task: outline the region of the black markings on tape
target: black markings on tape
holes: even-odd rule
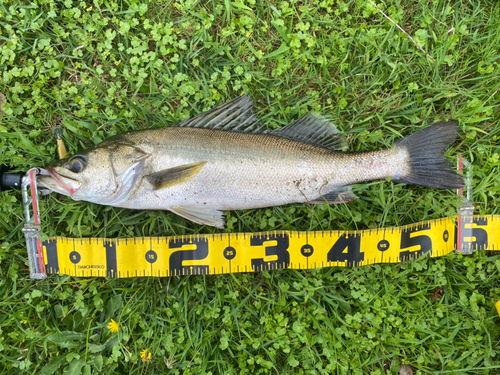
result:
[[[146,261],[151,264],[155,263],[157,261],[158,257],[157,253],[153,250],[148,250],[150,251],[146,252],[145,257]]]
[[[449,238],[449,234],[448,230],[445,230],[443,233],[443,240],[446,242],[448,242]]]
[[[339,239],[335,242],[329,251],[327,255],[327,262],[346,262],[348,266],[357,266],[360,262],[364,261],[365,255],[361,250],[361,234],[355,233],[357,234],[345,234],[341,235]]]
[[[182,248],[183,246],[191,244],[196,244],[196,250],[181,250],[174,252],[170,255],[169,261],[170,275],[176,275],[209,274],[209,265],[201,265],[187,266],[183,265],[183,261],[194,260],[204,260],[208,255],[208,239],[204,238],[178,238],[176,239],[172,239],[168,241],[170,249]]]
[[[377,249],[382,252],[389,250],[390,244],[387,240],[384,239],[380,241],[379,242],[377,245]]]
[[[117,277],[117,265],[116,246],[116,242],[112,241],[104,241],[104,243],[103,244],[106,250],[106,271],[107,269],[106,276],[109,277]]]
[[[57,248],[57,239],[50,239],[42,243],[42,245],[46,247],[46,264],[45,266],[47,273],[59,273],[59,266]]]
[[[236,251],[234,247],[229,246],[225,248],[223,252],[223,257],[224,255],[225,259],[230,260],[234,259],[236,255]]]
[[[253,259],[251,261],[252,269],[255,271],[271,270],[283,268],[288,268],[290,263],[290,255],[288,251],[289,245],[289,234],[265,234],[261,235],[253,235],[250,239],[250,246],[265,246],[265,257],[273,256],[277,256],[276,260],[267,261],[263,258]],[[277,245],[266,245],[265,243],[271,241],[276,241]]]
[[[313,255],[314,251],[313,245],[307,244],[301,247],[300,251],[303,256],[307,258]]]
[[[428,256],[432,254],[432,242],[430,237],[425,234],[415,234],[417,233],[424,232],[431,229],[430,223],[423,223],[423,224],[401,229],[401,240],[400,249],[403,250],[412,247],[419,246],[421,249],[414,251],[409,250],[400,252],[400,261],[405,261],[411,259],[416,259],[424,255]]]
[[[484,250],[488,248],[488,232],[483,228],[479,228],[482,226],[486,227],[488,224],[488,218],[484,217],[464,217],[461,221],[461,229],[460,227],[462,249],[471,250]],[[478,227],[470,227],[474,225]]]
[[[69,258],[72,263],[76,265],[77,264],[81,261],[81,256],[77,251],[73,251],[69,253]]]

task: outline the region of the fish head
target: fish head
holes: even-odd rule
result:
[[[144,161],[148,155],[133,145],[111,142],[107,141],[96,147],[57,162],[45,168],[48,174],[38,177],[38,183],[49,190],[68,196],[75,200],[83,200],[100,204],[117,206],[127,199],[137,186],[144,173]]]

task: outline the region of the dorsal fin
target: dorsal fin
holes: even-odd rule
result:
[[[347,139],[340,132],[334,124],[319,114],[311,112],[296,120],[283,128],[272,131],[266,128],[256,116],[253,112],[253,102],[248,95],[244,95],[228,102],[207,112],[201,114],[193,118],[188,119],[176,125],[178,127],[191,127],[222,130],[238,132],[261,133],[266,133],[315,145],[333,150],[338,150],[347,148]]]
[[[300,141],[334,150],[339,150],[347,148],[347,138],[343,135],[340,132],[334,124],[319,114],[312,112],[310,112],[302,117],[292,122],[284,128],[274,130],[271,134],[291,139]]]
[[[190,118],[176,125],[178,127],[191,127],[213,129],[242,132],[261,132],[265,130],[265,126],[260,121],[253,113],[253,102],[248,95],[244,95],[211,110],[192,118]]]

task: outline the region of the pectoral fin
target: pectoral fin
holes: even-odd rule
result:
[[[216,227],[224,230],[224,217],[222,212],[212,207],[201,206],[197,205],[190,205],[188,206],[178,206],[169,208],[169,210],[189,220],[202,225],[207,225]]]
[[[159,190],[171,187],[188,181],[196,175],[202,168],[206,163],[206,161],[183,165],[176,167],[167,169],[144,176],[151,184],[155,190]]]

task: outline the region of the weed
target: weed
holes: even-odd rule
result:
[[[336,123],[350,137],[350,151],[378,150],[434,121],[453,117],[460,122],[460,138],[446,154],[453,159],[459,150],[474,166],[474,203],[479,214],[500,214],[499,102],[500,98],[500,3],[478,0],[393,2],[347,1],[166,0],[142,1],[0,1],[0,164],[7,163],[21,170],[50,164],[57,155],[52,129],[60,124],[69,152],[92,146],[115,134],[132,130],[172,125],[244,93],[254,96],[257,112],[269,128],[279,128],[309,111],[319,111]],[[55,373],[88,374],[128,373],[239,374],[295,373],[302,374],[395,374],[407,364],[418,374],[498,374],[499,318],[493,306],[500,297],[499,258],[482,253],[412,261],[399,265],[378,265],[348,269],[294,270],[244,274],[122,280],[52,276],[40,283],[28,279],[20,194],[12,191],[0,194],[0,373],[51,374]],[[359,200],[343,205],[297,205],[227,213],[228,231],[360,229],[401,225],[455,214],[459,202],[454,193],[382,181],[354,187]],[[52,194],[41,201],[43,235],[117,237],[215,233],[220,230],[193,224],[169,212],[142,212],[95,205]],[[395,24],[400,25],[435,61],[428,58]],[[110,332],[107,325],[115,321],[119,332]]]

